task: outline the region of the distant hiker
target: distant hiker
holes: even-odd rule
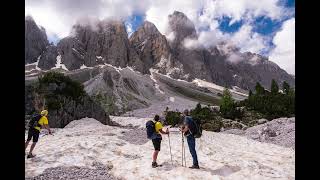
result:
[[[28,154],[27,158],[31,158],[35,156],[35,155],[32,154],[32,152],[38,141],[39,136],[41,128],[44,128],[48,130],[49,134],[52,134],[48,124],[48,120],[46,116],[48,115],[48,111],[46,110],[42,110],[39,116],[39,114],[34,115],[29,123],[29,127],[27,140],[25,143],[25,150],[26,150],[31,139],[33,140],[33,142],[30,148],[29,154]]]
[[[163,126],[161,122],[160,123],[160,119],[159,115],[155,115],[154,120],[154,121],[151,120],[146,123],[147,135],[148,139],[151,139],[154,147],[154,150],[152,158],[153,159],[152,166],[154,168],[158,167],[159,166],[156,161],[157,159],[158,154],[160,150],[162,137],[161,134],[169,134],[168,128],[165,132],[163,129]]]
[[[188,147],[193,159],[193,165],[190,167],[189,168],[195,169],[199,169],[199,167],[197,155],[195,147],[196,143],[195,138],[193,134],[194,131],[195,133],[196,126],[191,116],[189,116],[189,112],[188,110],[184,110],[183,116],[184,118],[183,126],[182,126],[181,130],[187,138]]]

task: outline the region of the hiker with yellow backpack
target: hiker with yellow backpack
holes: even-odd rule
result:
[[[160,150],[162,137],[161,134],[169,134],[168,128],[165,132],[163,129],[163,126],[161,122],[160,123],[160,119],[159,115],[155,115],[154,120],[151,120],[146,123],[147,135],[148,139],[151,139],[154,147],[154,150],[152,158],[153,159],[152,163],[152,167],[155,168],[162,165],[158,165],[156,161],[157,161],[158,154]]]
[[[48,130],[49,134],[53,134],[52,133],[49,126],[47,115],[48,115],[48,111],[47,110],[43,110],[40,114],[37,114],[33,116],[29,123],[29,127],[27,140],[25,143],[25,150],[26,150],[32,138],[33,142],[30,148],[27,158],[32,158],[36,156],[32,154],[32,153],[38,141],[40,133],[40,130],[43,129],[43,128]]]

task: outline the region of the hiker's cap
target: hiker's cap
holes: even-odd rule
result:
[[[43,110],[42,112],[41,110],[41,115],[43,116],[47,116],[48,115],[48,111],[47,110]]]
[[[155,115],[154,119],[155,121],[159,121],[160,119],[159,115]]]

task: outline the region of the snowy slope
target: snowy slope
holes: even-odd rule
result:
[[[230,179],[242,180],[245,179],[295,179],[295,154],[294,150],[267,143],[262,143],[239,136],[230,134],[208,132],[204,132],[203,137],[197,140],[197,148],[201,169],[199,170],[190,170],[189,168],[181,167],[181,134],[175,129],[170,129],[171,133],[170,137],[174,163],[171,166],[168,140],[168,136],[163,136],[162,146],[158,161],[163,166],[155,169],[151,168],[151,156],[153,149],[152,143],[146,139],[144,130],[140,129],[148,118],[110,117],[115,121],[123,125],[130,125],[139,126],[135,129],[131,128],[125,128],[103,125],[97,121],[89,118],[73,121],[63,129],[57,129],[54,136],[47,135],[41,138],[35,150],[36,157],[32,159],[27,159],[25,165],[26,177],[36,176],[40,174],[46,169],[51,167],[72,166],[80,166],[91,167],[93,162],[100,162],[106,166],[114,167],[109,171],[115,176],[130,179],[221,179],[225,180]],[[186,144],[186,152],[187,166],[191,165],[191,158]]]

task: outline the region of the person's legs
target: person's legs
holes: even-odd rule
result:
[[[190,153],[191,153],[193,160],[193,164],[194,166],[198,166],[198,162],[197,155],[195,148],[195,138],[190,136],[187,136],[187,141]]]
[[[155,150],[153,153],[153,157],[151,158],[153,158],[152,167],[157,167],[157,162],[156,164],[157,159],[160,149],[161,143],[161,139],[154,139],[152,140]]]
[[[36,142],[33,142],[30,148],[29,155],[32,155],[32,152],[36,145]]]
[[[25,143],[25,150],[26,150],[28,146],[30,141],[31,141],[33,134],[32,135],[32,130],[30,129],[28,130],[28,134],[27,141]]]
[[[25,150],[26,150],[28,146],[30,141],[27,140],[25,143]]]
[[[156,162],[159,151],[157,150],[156,149],[153,153],[153,162]]]
[[[35,129],[31,130],[33,142],[30,148],[29,155],[28,153],[29,157],[32,156],[33,156],[32,153],[36,145],[36,144],[38,141],[39,136],[40,132],[38,130]]]

